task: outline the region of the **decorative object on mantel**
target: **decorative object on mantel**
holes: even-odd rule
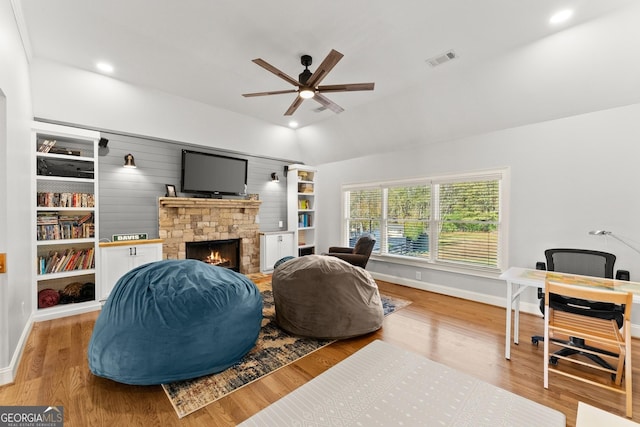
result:
[[[247,200],[255,201],[259,200],[259,194],[255,193],[251,194],[248,194],[247,196]]]
[[[167,184],[165,184],[166,188],[166,192],[165,197],[177,197],[177,193],[176,190],[175,185]]]

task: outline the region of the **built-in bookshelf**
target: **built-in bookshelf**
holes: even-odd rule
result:
[[[98,240],[98,187],[97,183],[98,169],[97,153],[100,134],[96,132],[51,124],[34,122],[32,132],[35,155],[33,167],[35,184],[33,229],[33,249],[35,265],[34,296],[36,311],[35,318],[46,319],[75,314],[99,308],[96,269],[96,251]]]
[[[295,164],[289,166],[287,174],[288,220],[289,230],[294,232],[294,242],[297,242],[299,256],[314,254],[316,251],[316,187],[317,169],[305,165]]]

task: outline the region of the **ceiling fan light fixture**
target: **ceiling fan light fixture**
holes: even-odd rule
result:
[[[558,12],[551,16],[549,20],[550,24],[559,24],[564,22],[571,18],[573,14],[573,11],[569,9],[565,10],[562,10]]]
[[[285,111],[284,116],[292,116],[294,113],[306,99],[313,99],[326,108],[337,114],[341,113],[344,109],[326,97],[325,93],[345,92],[370,90],[374,90],[374,83],[363,83],[331,85],[321,85],[321,82],[340,60],[344,56],[333,48],[315,71],[311,72],[308,67],[312,62],[311,56],[307,55],[301,56],[301,62],[305,69],[299,76],[298,81],[260,58],[253,59],[253,62],[295,87],[295,89],[263,92],[243,94],[244,97],[250,97],[281,94],[288,93],[296,93],[296,96],[289,108]]]
[[[299,96],[304,99],[309,99],[314,97],[315,93],[315,91],[309,88],[302,88],[299,92]]]

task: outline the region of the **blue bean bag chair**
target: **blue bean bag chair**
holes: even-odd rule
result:
[[[192,378],[222,371],[236,363],[254,346],[261,327],[263,302],[261,294],[253,282],[243,275],[225,268],[212,266],[197,260],[166,260],[151,263],[135,268],[124,275],[116,284],[96,321],[88,349],[89,368],[93,374],[126,384],[143,385],[160,384]]]

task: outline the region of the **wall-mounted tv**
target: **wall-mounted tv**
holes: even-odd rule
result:
[[[244,159],[206,153],[187,150],[182,150],[181,192],[186,193],[195,193],[211,197],[227,195],[246,195],[248,161]]]

